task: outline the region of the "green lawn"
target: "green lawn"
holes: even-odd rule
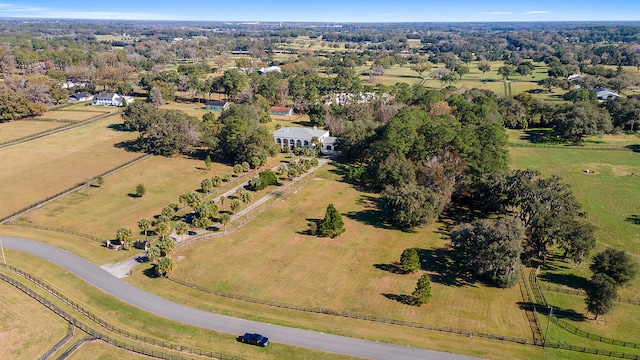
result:
[[[598,228],[596,235],[599,242],[640,255],[640,226],[633,221],[634,217],[640,215],[640,176],[640,154],[629,151],[607,151],[554,148],[526,148],[510,147],[510,163],[513,168],[530,168],[540,171],[544,176],[557,175],[572,186],[574,194],[587,213],[589,218]],[[583,173],[585,169],[592,170],[596,173]]]

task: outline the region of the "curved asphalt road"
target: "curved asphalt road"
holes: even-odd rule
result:
[[[115,277],[104,270],[65,250],[34,241],[2,236],[2,242],[5,247],[26,252],[48,260],[62,267],[96,287],[127,303],[149,312],[182,323],[233,334],[242,334],[246,332],[254,332],[266,335],[274,342],[373,359],[392,359],[396,360],[415,359],[451,360],[456,359],[471,359],[464,356],[383,343],[292,328],[245,320],[211,313],[191,308],[148,293]]]

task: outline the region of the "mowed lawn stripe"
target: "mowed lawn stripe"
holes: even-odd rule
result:
[[[2,202],[0,209],[0,215],[5,215],[49,196],[96,175],[128,161],[140,155],[115,146],[116,144],[136,138],[137,133],[117,131],[108,126],[122,122],[118,115],[53,135],[0,150],[0,198]]]
[[[416,247],[434,253],[448,244],[436,231],[440,224],[410,232],[387,229],[377,225],[372,200],[377,195],[357,190],[350,185],[340,181],[333,165],[326,165],[316,172],[315,179],[308,182],[295,193],[282,199],[246,226],[229,236],[216,238],[179,249],[173,257],[180,259],[174,276],[212,289],[307,307],[321,307],[335,310],[473,330],[527,338],[531,335],[525,314],[516,304],[522,300],[518,287],[502,290],[486,287],[480,283],[458,286],[432,281],[434,298],[430,303],[420,308],[403,304],[389,297],[411,294],[421,273],[402,275],[379,269],[376,265],[390,264],[397,261],[405,248]],[[328,203],[332,203],[343,215],[347,231],[336,239],[314,237],[306,234],[308,219],[322,219]],[[433,264],[426,264],[424,268],[433,269]]]

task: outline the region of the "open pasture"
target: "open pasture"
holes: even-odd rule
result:
[[[32,118],[36,121],[40,118],[51,119],[69,121],[78,122],[87,120],[94,117],[109,113],[108,111],[74,111],[69,110],[65,111],[49,111],[40,116]]]
[[[16,288],[4,281],[0,281],[0,338],[0,359],[35,359],[42,355],[67,334],[67,322],[51,311]]]
[[[31,213],[28,218],[30,222],[40,225],[57,227],[87,233],[107,239],[114,238],[116,230],[123,225],[132,229],[135,237],[144,238],[137,227],[137,223],[143,216],[152,219],[154,215],[159,215],[162,208],[172,201],[178,203],[179,194],[199,189],[201,180],[216,175],[222,176],[233,173],[231,167],[214,162],[210,170],[204,169],[204,161],[182,156],[170,157],[154,156],[137,163],[104,179],[104,184],[100,187],[91,188],[87,191],[83,189],[57,201],[47,205]],[[139,198],[132,196],[138,183],[146,186],[146,194]]]
[[[566,148],[526,148],[510,147],[510,163],[512,168],[528,168],[540,171],[544,176],[557,175],[572,186],[573,192],[590,219],[598,228],[596,235],[597,240],[611,246],[640,255],[640,226],[634,220],[640,213],[640,154],[629,151],[613,151],[585,150]],[[596,173],[584,173],[587,168]]]
[[[519,288],[500,290],[477,284],[462,284],[448,270],[448,252],[443,236],[437,232],[440,224],[412,233],[387,229],[379,222],[373,208],[373,194],[359,191],[339,180],[335,166],[327,165],[316,172],[316,176],[295,193],[281,200],[247,226],[230,235],[195,244],[177,251],[175,257],[180,259],[174,276],[210,288],[259,298],[311,307],[320,307],[362,314],[367,314],[514,336],[528,337],[530,333],[525,315],[516,304],[522,300]],[[410,247],[420,248],[424,270],[432,274],[433,300],[421,308],[405,305],[401,301],[411,293],[420,274],[400,275],[392,271],[403,250]],[[309,221],[322,219],[326,206],[331,201],[342,214],[347,232],[334,239],[306,235]]]
[[[136,133],[119,131],[113,128],[123,120],[118,116],[113,116],[90,124],[0,150],[0,185],[0,197],[2,204],[0,215],[5,215],[56,193],[121,164],[140,156],[140,154],[128,151],[116,145],[136,138]]]
[[[41,121],[21,120],[19,121],[12,121],[0,123],[0,143],[11,141],[39,133],[44,132],[60,127],[70,125],[64,122],[48,121]]]

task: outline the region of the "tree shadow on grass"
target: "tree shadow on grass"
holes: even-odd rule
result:
[[[529,129],[524,131],[525,135],[522,139],[534,144],[566,144],[566,140],[555,136],[555,132],[551,129]]]
[[[640,152],[640,145],[635,145],[636,144],[632,145],[629,145],[625,147],[633,151],[634,152]]]
[[[579,313],[572,309],[566,309],[553,306],[553,316],[559,319],[566,319],[579,322],[587,320],[583,313]],[[543,316],[548,316],[550,311],[549,307],[543,306],[539,304],[535,304],[530,302],[517,302],[518,307],[522,310],[530,311],[534,311],[539,314]]]
[[[376,268],[380,270],[385,271],[396,274],[405,274],[404,270],[402,268],[399,263],[395,262],[394,263],[386,264],[381,263],[372,265]]]
[[[566,286],[571,288],[585,290],[589,288],[589,283],[587,279],[583,277],[572,274],[558,273],[549,272],[545,272],[538,276],[540,280],[558,285]]]
[[[414,297],[410,295],[404,294],[397,294],[383,293],[382,295],[388,299],[396,301],[406,305],[409,305],[414,306],[416,302]]]
[[[456,263],[456,259],[454,250],[450,248],[439,248],[435,249],[416,249],[419,257],[422,270],[430,272],[430,279],[434,282],[449,286],[465,286],[472,285],[473,279],[466,273],[459,271],[460,267]]]
[[[348,174],[348,170],[349,170],[348,166],[342,163],[334,161],[333,166],[334,164],[334,168],[330,169],[329,172],[336,174],[340,176],[340,181],[345,181],[346,183],[346,178]]]
[[[112,130],[119,131],[130,131],[126,129],[124,123],[118,123],[116,124],[111,124],[106,127],[110,129]]]
[[[152,266],[144,270],[143,269],[143,274],[148,277],[151,278],[159,278],[159,277],[155,270],[155,266],[153,264]]]
[[[127,195],[132,198],[139,198],[143,196],[138,195],[140,194],[132,193],[128,193]]]
[[[318,234],[316,232],[319,227],[323,219],[310,218],[306,218],[308,228],[304,230],[300,230],[295,233],[297,233],[302,235],[315,236]]]
[[[114,144],[115,149],[116,148],[123,149],[129,152],[141,152],[141,149],[136,139],[133,140],[130,140],[124,141]]]
[[[632,215],[628,217],[624,220],[626,221],[636,225],[640,225],[640,215]]]

